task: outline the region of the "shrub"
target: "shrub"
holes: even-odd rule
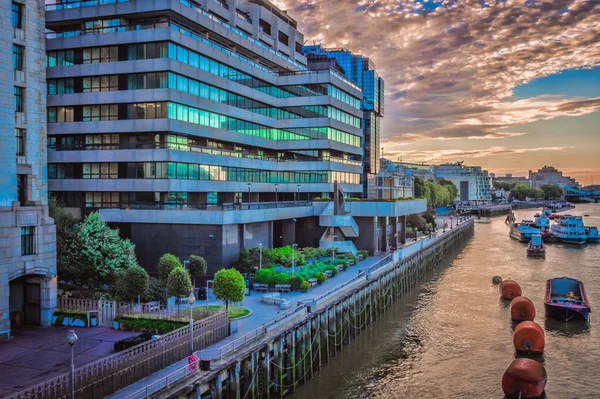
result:
[[[145,299],[149,301],[158,301],[162,303],[166,303],[166,286],[165,282],[159,279],[154,277],[149,278],[148,294]]]
[[[202,256],[191,254],[189,257],[189,263],[188,267],[190,275],[193,277],[206,275],[207,269],[207,262]]]
[[[364,250],[360,250],[356,253],[361,255],[363,256],[363,260],[366,259],[367,259],[368,255],[368,251]]]
[[[119,275],[117,282],[117,293],[118,297],[127,300],[132,301],[136,300],[139,296],[143,298],[147,297],[149,289],[149,275],[144,269],[138,266],[133,266],[121,273]]]
[[[299,288],[303,282],[305,282],[303,278],[302,277],[298,275],[293,275],[295,276],[290,276],[288,282],[291,286],[292,290],[299,290]]]
[[[254,277],[255,282],[261,284],[265,284],[272,285],[274,282],[274,273],[272,269],[268,268],[265,268],[258,271],[257,272]]]
[[[327,256],[327,251],[323,249],[317,248],[307,247],[302,249],[302,253],[303,253],[306,259],[317,259],[321,257]]]
[[[166,283],[171,272],[171,271],[177,267],[182,267],[180,260],[176,256],[169,253],[165,253],[161,258],[158,265],[158,270],[159,278]]]
[[[288,284],[288,282],[290,278],[290,274],[283,272],[279,272],[274,274],[273,283],[276,284]]]
[[[332,276],[336,276],[339,272],[338,271],[335,267],[331,266],[326,269],[327,270],[328,270],[332,272]]]
[[[306,281],[302,281],[299,286],[299,290],[303,292],[307,292],[311,287],[310,283],[309,283]]]
[[[182,320],[163,319],[144,317],[139,317],[132,315],[126,315],[118,319],[121,325],[124,330],[129,330],[139,332],[148,331],[160,334],[164,334],[185,326],[190,322]]]
[[[324,283],[327,279],[327,277],[321,272],[320,272],[316,274],[315,279],[316,277],[319,284],[320,284]]]
[[[246,288],[245,280],[239,271],[235,269],[220,269],[215,275],[213,281],[213,292],[216,298],[225,302],[225,306],[228,312],[230,302],[240,302],[244,299]]]

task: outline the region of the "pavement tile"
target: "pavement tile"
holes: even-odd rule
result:
[[[46,370],[37,370],[29,368],[15,367],[0,365],[0,386],[5,390],[19,391],[29,386],[43,381],[52,377],[56,373]]]
[[[37,350],[33,350],[29,348],[16,346],[4,346],[0,345],[0,364],[7,362],[26,356],[36,356],[34,355],[40,351]]]

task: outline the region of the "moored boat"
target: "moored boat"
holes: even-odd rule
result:
[[[532,235],[537,234],[541,234],[540,230],[534,227],[535,223],[530,220],[524,220],[519,223],[512,223],[510,230],[510,237],[518,240],[522,242],[530,242]]]
[[[582,245],[587,242],[587,237],[582,217],[578,216],[566,215],[561,218],[559,222],[552,225],[550,231],[552,235],[564,243],[571,244]]]
[[[542,240],[542,234],[533,234],[527,248],[527,255],[531,257],[545,257],[546,252],[546,248]]]
[[[587,240],[587,242],[597,243],[600,242],[600,234],[597,227],[593,226],[585,226],[585,232]]]
[[[566,321],[581,318],[587,320],[591,311],[583,283],[578,280],[566,277],[547,279],[545,301],[544,300],[546,316]]]

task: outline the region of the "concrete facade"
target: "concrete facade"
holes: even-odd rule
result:
[[[41,325],[50,325],[56,302],[56,242],[54,221],[48,215],[46,128],[46,102],[44,16],[44,0],[16,0],[11,3],[7,2],[0,9],[0,50],[3,54],[0,63],[0,118],[2,122],[0,129],[0,229],[0,340],[7,336],[1,332],[11,331],[11,323]]]
[[[573,178],[567,176],[563,176],[562,172],[551,166],[545,166],[536,172],[529,171],[529,175],[528,178],[530,182],[531,187],[535,188],[539,188],[543,185],[552,184],[557,184],[563,189],[566,187],[579,188],[580,184]]]
[[[445,164],[434,166],[434,174],[436,180],[445,179],[453,182],[459,191],[459,200],[462,202],[490,202],[492,199],[492,189],[491,178],[487,171],[478,166],[465,166],[460,162],[453,164]]]

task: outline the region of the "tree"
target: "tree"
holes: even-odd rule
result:
[[[509,182],[507,182],[497,181],[493,183],[495,188],[505,190],[506,192],[510,191],[511,187]]]
[[[57,273],[62,280],[72,281],[74,276],[69,275],[71,271],[68,266],[75,254],[71,254],[72,244],[75,240],[76,236],[76,227],[78,220],[74,217],[67,210],[63,208],[62,204],[52,198],[49,202],[49,216],[54,219],[56,230]]]
[[[518,183],[511,189],[509,199],[516,199],[522,201],[526,200],[526,198],[535,198],[537,194],[535,189],[532,188],[528,185],[524,183]]]
[[[181,266],[177,266],[170,273],[167,280],[167,288],[169,295],[174,296],[178,298],[182,297],[187,296],[192,292],[192,287],[190,277],[188,271]],[[178,301],[178,314],[179,312],[179,306],[180,306]]]
[[[447,189],[449,193],[448,203],[453,203],[459,196],[459,191],[455,184],[452,181],[448,180],[441,178],[438,183],[439,184]]]
[[[134,250],[135,246],[127,239],[119,238],[119,230],[108,227],[105,222],[101,220],[97,212],[93,212],[77,225],[74,237],[68,244],[67,257],[62,265],[63,278],[70,281],[76,286],[85,286],[94,292],[102,290],[104,286],[114,284],[118,275],[131,267],[138,266]]]
[[[139,296],[145,299],[147,297],[149,290],[149,275],[144,269],[138,266],[134,266],[126,270],[119,275],[117,285],[117,293],[120,298],[132,301],[136,300]]]
[[[189,257],[189,263],[188,267],[189,273],[193,279],[197,276],[202,276],[206,275],[207,269],[207,262],[202,256],[191,254]]]
[[[424,218],[419,214],[411,214],[407,216],[407,224],[414,230],[412,231],[419,230],[424,230],[426,225],[426,222]]]
[[[240,272],[234,269],[222,269],[216,273],[213,282],[213,292],[216,298],[224,301],[227,310],[228,310],[229,302],[241,302],[244,298],[246,286],[244,279]]]
[[[166,303],[167,296],[166,295],[166,284],[163,280],[154,277],[150,277],[149,282],[149,286],[148,293],[147,297],[148,301],[158,301],[162,303]]]
[[[545,195],[544,191],[540,188],[535,188],[534,191],[534,196],[536,199],[540,199],[545,197]]]
[[[170,274],[175,268],[179,267],[183,267],[180,261],[176,256],[169,253],[166,253],[160,258],[158,266],[158,270],[159,278],[166,283]]]
[[[553,199],[557,197],[562,197],[563,193],[563,191],[561,187],[557,184],[545,184],[540,187],[540,189],[544,191],[544,196],[549,199],[551,198]]]
[[[425,194],[425,185],[424,180],[419,177],[415,176],[414,179],[414,194],[415,198],[428,198]]]

